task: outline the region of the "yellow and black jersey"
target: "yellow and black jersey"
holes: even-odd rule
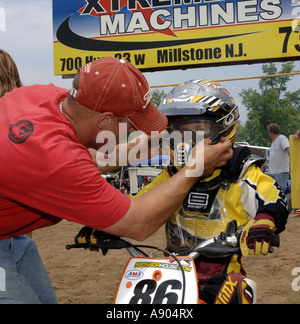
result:
[[[232,220],[236,220],[239,227],[245,226],[249,219],[253,218],[260,213],[264,213],[272,216],[275,220],[277,231],[279,233],[284,230],[288,215],[285,198],[277,185],[273,179],[262,172],[258,166],[252,163],[239,177],[235,182],[227,182],[227,185],[216,186],[210,189],[205,189],[198,183],[194,186],[184,200],[181,206],[166,224],[166,234],[168,248],[175,252],[182,252],[196,244],[199,240],[214,236],[225,230],[227,224]],[[165,181],[172,175],[165,169],[161,173],[151,184],[143,188],[138,194],[138,196]]]

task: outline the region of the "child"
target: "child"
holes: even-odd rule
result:
[[[225,230],[226,224],[236,219],[238,227],[243,227],[240,242],[242,254],[245,258],[250,254],[267,254],[269,250],[270,240],[273,235],[283,231],[288,217],[285,199],[280,189],[274,180],[260,171],[260,166],[265,162],[251,158],[249,148],[243,147],[234,150],[234,156],[225,167],[217,169],[210,178],[200,179],[192,189],[183,202],[182,207],[166,224],[166,234],[167,246],[170,251],[183,255],[193,246],[205,239],[216,235]],[[166,169],[148,186],[137,194],[140,195],[160,183],[166,180],[178,171],[185,162],[191,145],[195,145],[196,131],[204,131],[204,137],[210,139],[216,146],[223,137],[228,137],[234,146],[237,135],[239,114],[237,107],[230,93],[220,84],[207,81],[196,80],[186,82],[174,88],[158,108],[168,117],[168,127],[171,135],[173,131],[188,132],[192,132],[193,136],[189,136],[188,143],[183,136],[182,142],[174,146],[170,141],[170,152],[172,164]],[[246,284],[243,280],[245,273],[240,256],[235,255],[229,258],[216,258],[212,259],[202,256],[195,260],[199,282],[199,290],[200,298],[208,303],[252,303]],[[233,274],[239,283],[225,298],[221,298],[221,291],[225,284],[232,281]]]

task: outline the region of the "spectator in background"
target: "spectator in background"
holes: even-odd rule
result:
[[[22,86],[22,84],[17,67],[14,61],[10,55],[6,52],[4,50],[0,50],[0,99],[6,92],[11,92],[14,88],[18,88]]]
[[[300,131],[299,129],[296,133],[296,134],[293,135],[293,138],[296,139],[300,138]]]
[[[143,176],[139,176],[138,179],[138,188],[141,189],[143,188],[144,184],[144,177]]]
[[[1,49],[0,50],[0,98],[4,96],[7,93],[12,91],[13,89],[22,87],[23,85],[20,78],[17,66],[11,56],[5,51]],[[26,234],[32,238],[32,232]]]
[[[267,127],[269,135],[272,140],[272,144],[270,149],[269,166],[269,175],[280,185],[283,191],[289,179],[290,165],[290,152],[289,141],[287,137],[281,134],[281,131],[279,126],[275,124],[271,124]]]

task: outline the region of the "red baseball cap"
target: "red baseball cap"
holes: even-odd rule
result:
[[[148,82],[142,73],[130,63],[124,60],[110,57],[106,57],[91,62],[80,69],[80,74],[79,89],[71,89],[70,94],[81,104],[89,108],[98,112],[113,112],[116,116],[123,117],[127,117],[132,124],[139,130],[144,132],[149,135],[154,131],[162,132],[167,126],[167,117],[156,108],[151,102],[152,96]]]

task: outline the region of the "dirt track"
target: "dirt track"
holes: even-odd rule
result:
[[[128,259],[127,251],[110,251],[105,257],[100,253],[92,252],[85,250],[72,250],[68,252],[65,248],[66,244],[73,243],[74,237],[82,226],[64,221],[57,225],[36,231],[34,237],[45,265],[56,291],[60,304],[109,304],[113,303],[115,292],[120,278]],[[252,256],[245,260],[245,267],[250,278],[255,279],[258,285],[258,303],[273,304],[296,304],[300,302],[300,292],[294,292],[291,285],[296,276],[292,276],[292,270],[296,267],[300,267],[300,218],[291,213],[287,229],[281,235],[281,247],[273,254],[258,257]],[[148,244],[165,247],[163,229],[147,240]]]

